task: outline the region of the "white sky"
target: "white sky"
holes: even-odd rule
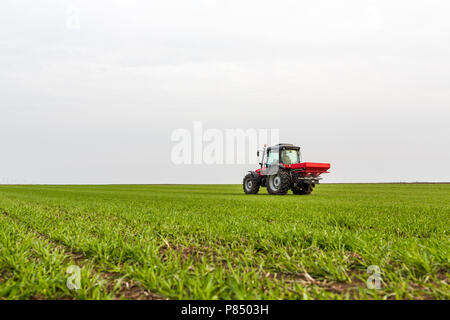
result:
[[[0,183],[240,183],[246,171],[257,167],[257,159],[254,165],[190,165],[174,166],[170,158],[172,146],[171,133],[178,128],[192,129],[194,120],[201,120],[205,128],[256,128],[280,128],[281,141],[302,145],[304,161],[331,162],[333,168],[323,182],[418,181],[450,181],[450,18],[450,3],[446,1],[266,1],[212,1],[74,1],[39,1],[1,0],[0,8]],[[74,15],[79,10],[80,29],[74,28]]]

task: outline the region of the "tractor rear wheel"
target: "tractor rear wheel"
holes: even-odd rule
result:
[[[285,195],[288,191],[290,186],[290,182],[289,175],[284,171],[280,171],[276,174],[268,177],[267,185],[267,189],[270,194],[275,195]]]
[[[248,194],[257,194],[260,188],[260,184],[257,178],[256,178],[250,173],[246,175],[243,180],[243,188],[245,193]]]
[[[310,195],[313,190],[313,185],[308,183],[304,183],[297,187],[293,187],[292,190],[294,194],[299,195]]]

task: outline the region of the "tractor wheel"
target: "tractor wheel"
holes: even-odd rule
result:
[[[243,180],[243,188],[245,193],[248,194],[257,194],[260,188],[260,184],[258,180],[250,173],[246,175]]]
[[[309,195],[313,190],[313,185],[308,183],[304,183],[299,187],[293,187],[292,190],[294,194],[299,195]]]
[[[267,185],[267,189],[270,194],[277,195],[284,195],[288,192],[290,184],[290,182],[289,175],[284,171],[280,171],[276,174],[268,177]]]

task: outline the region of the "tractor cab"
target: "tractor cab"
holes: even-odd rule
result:
[[[266,168],[271,166],[280,164],[284,165],[288,165],[297,164],[301,162],[300,157],[300,147],[289,144],[277,144],[277,145],[270,147],[263,151],[262,160],[260,164],[262,168]]]

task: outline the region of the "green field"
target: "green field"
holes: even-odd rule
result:
[[[245,195],[239,185],[134,185],[92,186],[0,186],[0,299],[356,299],[449,299],[450,247],[450,185],[402,184],[327,184],[318,186],[310,196],[270,196],[263,189],[259,195]],[[66,285],[69,265],[78,265],[81,269],[81,289],[69,290]],[[370,275],[366,271],[371,264],[380,267],[381,289],[367,289],[366,281]]]

